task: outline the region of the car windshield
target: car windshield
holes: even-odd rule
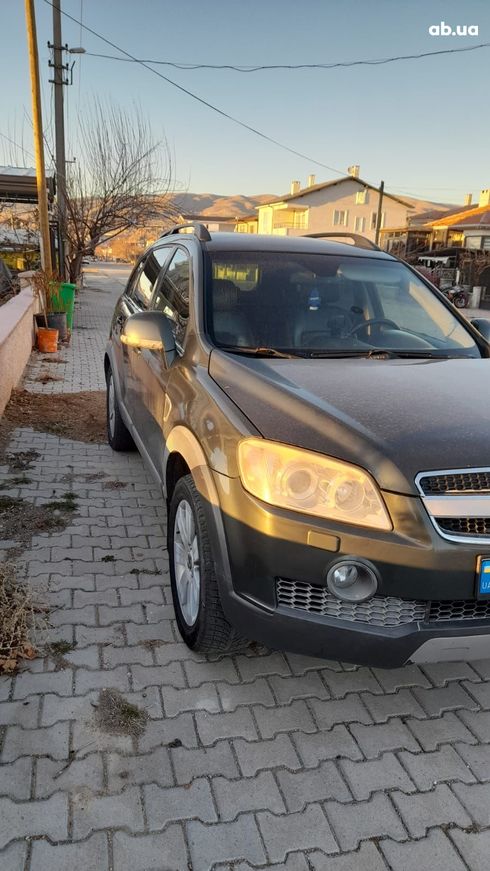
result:
[[[210,250],[208,254],[206,297],[207,330],[215,346],[238,353],[252,353],[265,356],[350,356],[376,354],[407,356],[455,356],[480,357],[480,352],[471,334],[420,278],[402,263],[373,257],[327,254]]]

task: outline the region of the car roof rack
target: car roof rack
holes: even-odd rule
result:
[[[186,229],[193,229],[196,237],[199,241],[204,242],[211,241],[211,236],[208,230],[204,224],[197,222],[192,222],[190,223],[186,223],[175,225],[168,230],[161,234],[160,238],[175,234],[179,234],[180,231]]]
[[[354,243],[354,247],[358,247],[371,250],[382,251],[382,249],[375,243],[359,234],[344,232],[322,232],[320,233],[306,234],[308,238],[348,238],[352,239]]]

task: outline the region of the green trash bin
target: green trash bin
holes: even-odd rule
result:
[[[75,284],[66,282],[61,284],[60,293],[60,299],[63,305],[63,309],[66,310],[67,316],[67,325],[71,332],[73,328],[73,324],[74,306],[76,286]]]

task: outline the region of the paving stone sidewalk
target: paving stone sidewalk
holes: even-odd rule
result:
[[[248,871],[257,868],[279,871],[464,871],[488,871],[490,861],[490,662],[444,664],[387,671],[349,666],[251,647],[238,656],[209,659],[192,654],[178,639],[170,598],[163,501],[137,454],[113,454],[108,446],[87,444],[22,429],[14,432],[9,451],[37,450],[26,484],[9,491],[37,505],[71,492],[75,508],[65,529],[54,534],[37,534],[19,559],[19,570],[53,609],[46,641],[66,641],[73,649],[32,661],[13,679],[0,677],[0,871],[206,871]],[[138,737],[108,734],[96,725],[102,689],[114,688],[148,714],[146,726]],[[94,299],[107,299],[94,347],[103,348],[116,287],[111,294],[84,290],[78,314],[78,328],[95,323]],[[91,368],[83,389],[100,389],[101,361]],[[76,329],[69,364],[75,370]],[[109,281],[93,275],[105,290]],[[6,467],[0,467],[0,477],[9,480]]]

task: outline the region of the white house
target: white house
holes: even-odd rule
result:
[[[358,177],[358,167],[352,167],[353,173],[337,180],[316,184],[314,175],[309,175],[307,187],[300,188],[300,181],[292,181],[289,194],[258,206],[258,233],[294,236],[327,232],[351,232],[359,234],[371,240],[375,239],[376,224],[380,193],[379,189]],[[405,225],[409,216],[413,210],[413,206],[394,195],[384,192],[382,202],[381,227]]]

